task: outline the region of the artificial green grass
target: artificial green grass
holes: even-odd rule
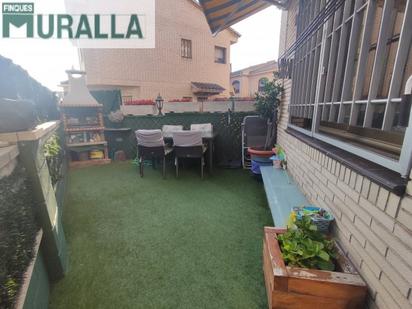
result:
[[[69,270],[66,277],[52,287],[50,308],[263,308],[267,306],[262,267],[262,248],[263,226],[273,224],[262,185],[251,179],[247,171],[241,170],[215,170],[213,177],[206,173],[204,181],[200,179],[198,169],[181,169],[180,179],[175,179],[172,171],[168,171],[167,179],[163,180],[159,171],[146,166],[144,179],[138,176],[136,168],[128,162],[71,171],[69,178],[69,190],[63,215],[63,220],[69,251]]]

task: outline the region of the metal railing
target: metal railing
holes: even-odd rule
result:
[[[335,3],[333,15],[325,18],[325,9],[331,1],[317,0],[299,9],[298,24],[302,32],[294,46],[294,50],[285,52],[286,57],[278,61],[291,67],[292,89],[289,111],[290,117],[302,117],[310,120],[311,128],[304,128],[297,126],[289,121],[289,127],[384,166],[399,173],[404,177],[408,177],[411,168],[412,146],[412,120],[409,118],[409,127],[398,121],[401,113],[406,111],[410,103],[411,87],[402,87],[412,82],[410,78],[406,83],[405,67],[411,62],[409,58],[412,39],[412,0],[408,0],[404,7],[398,8],[396,0],[385,0],[382,7],[378,7],[378,2],[373,0],[347,0],[341,7]],[[399,132],[405,132],[399,158],[394,158],[367,148],[320,132],[320,121],[361,127],[366,129],[373,128],[387,133],[395,129]],[[395,32],[395,23],[401,23],[399,34]],[[318,25],[318,20],[324,20],[323,24]],[[301,25],[307,25],[306,31]],[[372,33],[379,33],[375,38]]]

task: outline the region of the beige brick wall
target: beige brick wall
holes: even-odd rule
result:
[[[291,1],[288,9],[282,12],[281,21],[281,25],[279,43],[279,56],[281,56],[294,42],[296,38],[296,18],[298,11],[298,1]]]
[[[278,134],[278,142],[285,148],[288,158],[289,171],[298,184],[302,191],[312,203],[328,209],[333,213],[336,219],[333,230],[334,234],[369,286],[368,304],[370,308],[412,308],[412,182],[408,182],[407,193],[404,197],[397,196],[389,191],[315,149],[309,146],[285,132],[288,119],[288,105],[290,97],[291,82],[284,80],[285,91],[282,101]],[[288,23],[293,26],[283,37],[289,42],[281,42],[280,50],[294,38],[294,24]],[[282,22],[288,20],[283,17]]]
[[[242,75],[243,76],[236,77],[232,77],[231,80],[231,84],[232,84],[234,80],[239,80],[240,84],[240,89],[239,94],[236,95],[239,97],[247,97],[251,95],[250,91],[248,90],[250,89],[249,80],[248,76]]]
[[[288,158],[289,171],[300,187],[303,192],[312,203],[328,209],[334,214],[336,221],[333,232],[368,284],[370,293],[370,305],[379,308],[412,308],[412,298],[411,294],[412,280],[412,197],[410,193],[411,181],[408,185],[410,192],[403,197],[397,196],[389,191],[302,142],[280,129],[277,142],[285,148]]]
[[[230,30],[223,31],[215,37],[212,36],[204,15],[200,8],[188,0],[171,1],[167,0],[156,0],[156,49],[86,49],[81,51],[82,65],[87,73],[87,81],[89,86],[112,86],[120,88],[129,95],[143,99],[155,98],[159,92],[166,99],[174,99],[193,95],[190,82],[204,82],[217,83],[226,89],[222,96],[229,96],[230,87],[230,45],[238,39],[235,33]],[[181,39],[187,39],[192,40],[192,59],[181,58]],[[227,49],[227,59],[226,64],[215,63],[214,58],[216,45]]]
[[[236,80],[240,81],[240,90],[239,94],[235,95],[238,97],[254,97],[256,93],[258,90],[259,80],[262,78],[266,78],[269,80],[273,80],[274,76],[273,74],[274,70],[268,70],[268,71],[247,75],[249,74],[239,76],[231,77],[231,84]]]

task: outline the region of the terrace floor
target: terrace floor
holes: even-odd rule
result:
[[[270,212],[266,204],[263,186],[255,181],[243,170],[216,170],[213,176],[205,175],[205,179],[201,181],[198,169],[181,169],[180,179],[175,179],[173,172],[169,170],[166,181],[162,179],[160,171],[145,167],[145,178],[141,179],[129,161],[103,166],[71,171],[69,178],[69,191],[65,205],[63,221],[69,250],[69,272],[65,278],[52,287],[50,308],[254,308],[267,308],[262,268],[262,246],[263,226],[272,224]]]

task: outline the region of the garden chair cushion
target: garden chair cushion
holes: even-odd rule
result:
[[[191,124],[190,129],[192,131],[201,131],[203,137],[211,137],[213,134],[213,127],[211,123],[207,123],[203,124]]]
[[[163,136],[166,137],[171,137],[173,136],[173,132],[180,131],[184,130],[182,125],[163,125],[162,130]]]
[[[157,130],[138,130],[135,132],[138,144],[138,145],[146,147],[162,147],[165,145],[162,133],[160,129],[155,129]]]
[[[173,133],[173,140],[174,146],[183,147],[203,146],[202,137],[202,132],[200,131],[178,131]]]

